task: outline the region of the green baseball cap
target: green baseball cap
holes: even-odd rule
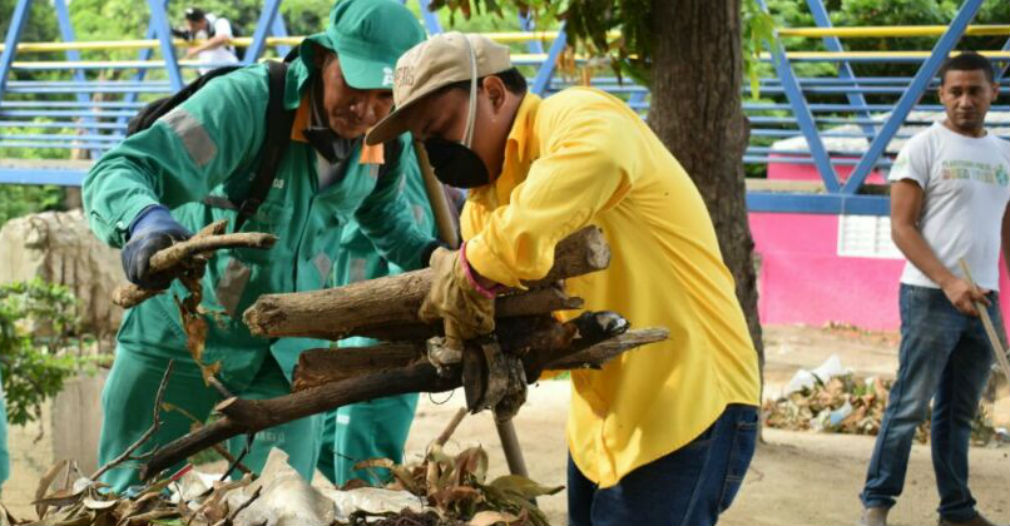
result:
[[[302,45],[302,57],[311,57],[310,42],[336,52],[344,78],[351,87],[358,89],[392,89],[394,68],[398,58],[413,46],[425,40],[426,34],[416,17],[399,2],[392,0],[338,0],[331,10],[329,18],[330,22],[325,32],[315,34],[306,38]]]

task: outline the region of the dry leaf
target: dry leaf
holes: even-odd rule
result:
[[[68,461],[63,459],[48,470],[40,480],[34,496],[36,500],[42,499],[48,491],[49,487],[58,475],[61,470],[67,465]],[[38,504],[36,507],[36,511],[39,519],[42,519],[48,506],[43,504]]]

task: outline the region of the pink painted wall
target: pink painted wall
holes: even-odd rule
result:
[[[904,260],[878,258],[842,257],[838,255],[838,216],[814,214],[754,213],[749,214],[751,228],[760,262],[759,281],[759,309],[762,322],[768,324],[806,324],[820,326],[833,321],[875,330],[896,330],[901,325],[898,310],[898,286]],[[777,179],[810,180],[818,177],[812,165],[769,164],[769,175]],[[1005,321],[1010,315],[1010,284],[1005,265],[1001,262],[1001,310]],[[875,173],[878,182],[882,182],[880,175]]]
[[[821,179],[814,165],[778,163],[769,163],[768,168],[768,179],[777,180],[789,180],[816,181]],[[849,176],[856,166],[852,165],[835,165],[835,169],[838,176],[842,183],[847,180]],[[874,170],[869,175],[866,182],[869,184],[883,184],[885,180],[881,172]],[[832,157],[835,159],[847,159],[858,162],[858,158],[838,157]],[[791,157],[789,156],[772,154],[770,157]]]

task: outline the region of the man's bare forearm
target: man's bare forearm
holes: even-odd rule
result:
[[[230,42],[230,37],[223,35],[218,35],[206,41],[202,44],[198,46],[195,51],[198,52],[205,51],[213,49],[226,45]]]

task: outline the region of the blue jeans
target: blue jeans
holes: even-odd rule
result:
[[[729,507],[737,493],[753,456],[757,436],[758,414],[757,407],[733,404],[727,407],[715,423],[692,442],[669,454],[634,470],[620,479],[617,485],[602,489],[584,476],[569,456],[568,469],[568,496],[569,524],[573,526],[596,525],[685,525],[700,526],[716,524],[719,514]]]
[[[968,521],[976,515],[975,502],[968,487],[968,451],[972,422],[988,377],[993,358],[992,351],[980,319],[959,313],[941,290],[902,284],[900,288],[901,341],[899,353],[899,367],[868,469],[866,484],[860,497],[865,507],[892,507],[903,488],[909,455],[917,426],[926,419],[931,397],[933,401],[931,432],[932,457],[940,499],[938,514],[951,521]],[[991,306],[988,310],[1000,335],[1003,331],[996,292],[989,295]]]

